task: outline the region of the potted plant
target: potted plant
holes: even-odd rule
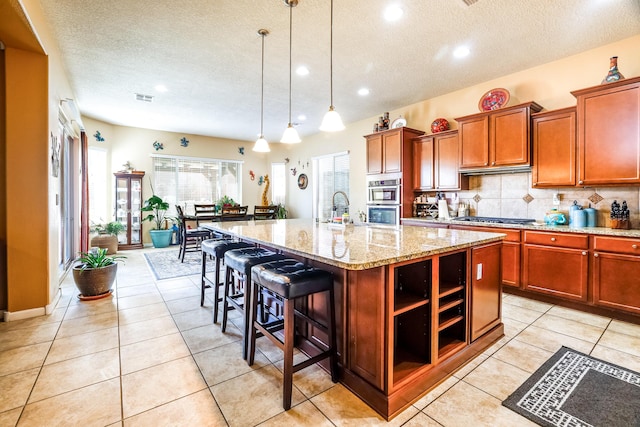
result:
[[[107,296],[111,293],[111,287],[115,279],[117,271],[117,262],[127,258],[123,255],[107,256],[107,249],[101,248],[93,248],[88,252],[80,252],[79,263],[73,267],[73,275],[74,281],[80,293],[79,299],[95,299]]]
[[[286,219],[288,214],[288,212],[284,205],[285,204],[279,203],[277,206],[276,215],[278,219]]]
[[[155,194],[145,201],[141,211],[146,212],[150,212],[147,216],[143,218],[143,221],[151,221],[154,225],[154,229],[149,231],[151,238],[154,247],[159,248],[170,246],[173,230],[167,227],[167,223],[168,217],[166,217],[166,212],[169,208],[169,203],[164,201],[158,196]]]
[[[90,243],[92,247],[107,248],[107,254],[109,255],[117,253],[118,247],[118,234],[125,230],[125,228],[123,224],[117,221],[113,221],[106,224],[97,224],[90,230],[99,233],[92,238]]]

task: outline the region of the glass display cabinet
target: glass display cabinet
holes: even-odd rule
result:
[[[142,204],[142,179],[145,174],[143,171],[134,171],[130,173],[120,172],[113,173],[116,178],[115,205],[115,211],[116,221],[120,222],[125,228],[123,232],[118,235],[118,249],[134,249],[143,247],[142,236],[142,223],[141,225],[142,214],[141,210]]]

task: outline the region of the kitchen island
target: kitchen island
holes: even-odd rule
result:
[[[406,226],[340,225],[313,222],[309,219],[278,220],[210,223],[204,226],[214,231],[276,250],[333,273],[336,296],[337,335],[340,366],[340,381],[385,418],[392,418],[502,336],[500,259],[503,234]],[[324,299],[311,297],[303,309],[310,310],[315,318],[326,319]],[[326,342],[326,336],[312,327],[302,332],[308,340]],[[302,344],[299,348],[310,353],[313,347]]]

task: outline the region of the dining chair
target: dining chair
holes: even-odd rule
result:
[[[186,223],[184,212],[181,206],[176,205],[176,210],[178,214],[179,222],[179,230],[181,238],[180,247],[178,256],[182,263],[186,252],[199,252],[201,249],[201,244],[203,240],[209,239],[211,235],[210,231],[197,228],[198,229],[189,229]]]

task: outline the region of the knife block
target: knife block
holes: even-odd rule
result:
[[[611,228],[614,229],[630,229],[630,220],[624,219],[611,219]]]

